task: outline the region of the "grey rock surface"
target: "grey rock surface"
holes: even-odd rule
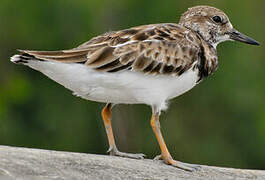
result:
[[[149,159],[139,160],[101,155],[55,151],[4,146],[0,146],[0,180],[82,180],[90,180],[133,179],[161,179],[194,180],[218,180],[235,180],[247,180],[245,179],[265,180],[265,171],[259,170],[247,170],[217,167],[203,166],[196,172],[189,172],[166,165],[160,161],[150,160]]]

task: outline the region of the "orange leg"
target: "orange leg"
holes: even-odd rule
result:
[[[111,107],[112,106],[109,102],[108,104],[106,104],[102,111],[102,117],[105,127],[108,139],[109,144],[109,148],[108,152],[111,154],[109,155],[118,156],[131,158],[138,159],[143,159],[145,155],[143,154],[136,154],[126,153],[118,151],[117,147],[116,146],[114,137],[112,127],[111,120],[112,116]]]
[[[150,123],[151,123],[152,128],[160,147],[161,153],[162,154],[158,157],[162,159],[163,159],[165,163],[176,167],[179,168],[190,171],[196,170],[198,167],[198,166],[185,163],[183,163],[179,161],[174,160],[168,150],[165,142],[160,129],[159,114],[158,112],[153,112]]]
[[[106,104],[102,111],[102,117],[105,127],[108,139],[109,144],[109,148],[108,152],[110,152],[110,155],[114,155],[112,149],[116,148],[115,141],[112,128],[111,119],[112,115],[111,108],[111,104]]]

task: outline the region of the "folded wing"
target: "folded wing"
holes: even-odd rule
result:
[[[150,74],[172,74],[179,75],[191,68],[194,62],[198,61],[200,51],[200,47],[198,47],[198,38],[190,31],[175,24],[159,24],[155,25],[149,25],[136,27],[121,31],[107,33],[100,36],[96,37],[74,49],[58,51],[38,51],[20,50],[21,53],[25,55],[34,56],[36,59],[50,61],[57,61],[67,63],[81,63],[98,71],[109,72],[118,72],[124,70],[137,71]]]

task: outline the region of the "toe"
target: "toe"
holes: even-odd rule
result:
[[[193,168],[193,171],[199,170],[201,167],[200,165],[193,164],[185,163],[178,161],[177,162],[182,164],[183,166],[190,167],[192,170]]]
[[[115,151],[114,154],[116,156],[125,157],[135,159],[144,159],[145,155],[146,154],[138,154],[126,153],[118,151]]]
[[[178,168],[188,171],[192,172],[195,171],[199,170],[200,166],[198,165],[189,164],[178,161],[172,160],[169,164]]]

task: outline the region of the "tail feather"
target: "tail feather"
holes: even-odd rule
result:
[[[89,50],[85,49],[81,49],[83,50],[74,50],[76,51],[70,50],[53,51],[41,51],[25,50],[17,50],[22,53],[26,53],[31,55],[38,56],[45,58],[63,58],[75,56],[87,54]]]
[[[47,61],[55,61],[71,63],[77,63],[83,62],[84,64],[87,60],[87,58],[88,50],[82,50],[84,49],[77,51],[66,51],[68,50],[60,51],[38,51],[22,50],[18,50],[21,54],[12,56],[11,59],[11,61],[18,64],[21,63],[26,63],[30,60]]]
[[[10,58],[11,62],[15,63],[16,64],[25,64],[29,62],[27,61],[33,60],[44,61],[42,60],[37,58],[29,54],[23,53],[21,54],[17,54],[13,56]]]

